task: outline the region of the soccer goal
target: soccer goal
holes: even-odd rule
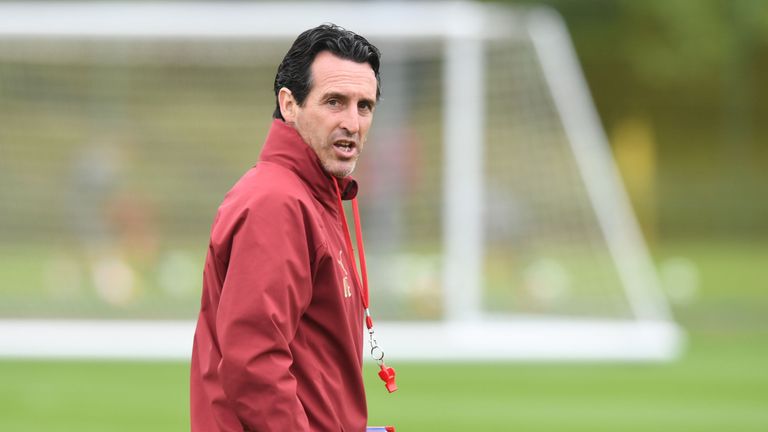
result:
[[[280,59],[299,32],[330,21],[364,35],[383,51],[382,94],[371,136],[357,171],[378,339],[390,359],[435,360],[669,360],[679,353],[685,336],[672,317],[653,264],[625,192],[565,26],[555,11],[539,8],[514,8],[465,2],[153,3],[0,3],[0,197],[0,232],[5,240],[0,253],[16,263],[14,285],[0,310],[0,355],[81,357],[188,358],[200,291],[199,276],[211,220],[225,191],[256,159],[274,107],[271,82]]]

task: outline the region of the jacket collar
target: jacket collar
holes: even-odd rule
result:
[[[274,119],[259,157],[259,161],[275,163],[296,173],[309,188],[315,197],[322,203],[331,208],[335,208],[336,196],[335,186],[332,178],[323,168],[319,158],[313,149],[304,141],[296,130],[279,119]],[[357,195],[358,187],[357,182],[350,176],[338,180],[343,200],[350,200]]]

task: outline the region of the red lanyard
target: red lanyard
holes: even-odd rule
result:
[[[344,209],[337,177],[333,177],[336,193],[338,206],[344,231],[346,247],[353,271],[353,275],[361,288],[360,295],[365,314],[365,321],[369,335],[371,347],[371,356],[378,362],[380,369],[378,376],[385,382],[385,386],[390,393],[397,391],[397,386],[395,382],[395,373],[394,369],[385,365],[384,360],[384,352],[378,345],[374,337],[373,322],[369,308],[369,292],[367,275],[367,271],[359,210],[356,197],[352,199],[352,204],[356,238],[358,247],[358,257],[360,264],[360,271],[362,278],[358,275],[356,263],[349,230]]]

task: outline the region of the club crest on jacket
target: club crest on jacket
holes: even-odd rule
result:
[[[344,297],[347,298],[351,297],[352,294],[347,271],[344,265],[343,258],[342,260],[343,255],[343,251],[339,249],[339,257],[337,261],[344,275],[343,280]]]

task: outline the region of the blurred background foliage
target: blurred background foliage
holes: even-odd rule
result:
[[[401,430],[624,430],[765,431],[766,427],[768,292],[768,82],[768,0],[516,0],[508,4],[550,5],[564,17],[616,158],[678,319],[691,337],[681,360],[670,364],[585,364],[443,365],[397,364],[403,388],[392,397],[384,394],[372,371],[367,370],[371,422],[394,423]],[[185,386],[188,374],[185,364],[62,363],[4,361],[0,366],[0,430],[188,430]],[[210,208],[197,210],[195,201],[189,201],[190,212],[203,216],[157,228],[184,237],[191,231],[204,243],[211,214],[234,177],[212,185],[210,167],[246,168],[256,156],[266,112],[256,110],[253,102],[270,99],[269,82],[237,81],[234,74],[220,79],[217,92],[205,95],[213,101],[226,98],[225,109],[214,116],[225,121],[215,128],[202,122],[193,130],[196,140],[157,142],[158,131],[142,131],[141,142],[172,154],[190,153],[189,143],[218,144],[229,131],[231,152],[212,158],[204,150],[193,156],[205,162],[193,187]],[[0,260],[3,289],[2,313],[9,316],[26,316],[27,281],[13,275],[41,272],[31,264],[38,251],[24,251],[30,240],[9,227],[1,233],[12,240],[12,260]],[[168,309],[183,310],[186,318],[198,303],[199,265],[168,257],[169,262],[190,275],[190,294],[147,299],[136,307],[147,317],[168,316]],[[165,174],[167,167],[147,162],[148,171],[130,175],[139,191],[148,193],[150,178]],[[105,309],[101,301],[51,307],[57,312],[79,308],[82,317]],[[45,135],[73,134],[55,123],[29,126],[50,131]],[[0,146],[0,181],[8,181],[11,170],[3,166],[8,149]],[[127,73],[119,86],[111,89],[116,95],[130,90],[132,78]],[[129,114],[102,112],[95,115],[130,123]],[[208,85],[202,70],[187,72],[188,79]],[[147,115],[174,117],[181,111],[164,112],[162,104]],[[112,308],[111,316],[135,316],[134,311]],[[234,135],[230,130],[241,124],[255,125]],[[18,207],[13,196],[0,196],[2,201]],[[66,303],[73,294],[65,291],[56,301]],[[195,107],[182,101],[175,107],[194,111]],[[155,107],[155,98],[139,101],[147,107]],[[156,193],[173,193],[176,184]],[[4,119],[15,125],[22,115]],[[67,149],[52,149],[51,159]],[[32,175],[27,179],[37,185],[42,181]],[[0,138],[11,129],[0,126]],[[181,286],[176,278],[167,285]],[[339,23],[353,29],[355,23]],[[53,201],[61,197],[41,195]]]
[[[87,218],[88,209],[106,205],[98,199],[108,196],[110,222],[120,227],[117,237],[128,240],[117,245],[146,280],[146,293],[106,311],[111,316],[192,317],[199,303],[199,270],[210,221],[223,193],[256,158],[269,119],[273,68],[281,53],[263,47],[228,42],[226,50],[247,59],[264,57],[257,67],[247,62],[218,68],[195,64],[124,67],[119,56],[137,56],[146,45],[120,43],[104,65],[86,67],[62,62],[33,68],[24,62],[5,64],[0,72],[0,186],[0,197],[0,273],[6,279],[0,313],[6,316],[52,315],[101,316],[105,301],[81,286],[83,269],[73,267],[66,246],[77,242],[77,231],[99,231],[99,224]],[[768,76],[768,2],[761,0],[509,0],[507,5],[550,6],[564,16],[596,105],[633,204],[684,327],[743,325],[768,329],[768,265],[768,83],[761,77]],[[409,219],[434,220],[440,199],[416,190],[418,203],[430,198],[431,213],[409,212]],[[76,145],[92,151],[90,169],[61,162],[72,157]],[[34,302],[50,279],[73,288],[45,294],[56,301]],[[93,201],[77,202],[83,188],[92,188]],[[7,51],[23,50],[18,41],[5,42]],[[40,103],[47,107],[42,116],[28,116]],[[56,59],[60,53],[40,51],[39,56]],[[212,43],[209,51],[227,56]],[[440,161],[441,154],[429,153],[430,160]],[[89,302],[72,300],[88,293]],[[156,55],[163,56],[162,43],[157,45]],[[41,257],[41,244],[51,250]],[[104,254],[99,249],[81,254]],[[439,181],[439,171],[428,175]],[[340,23],[354,29],[355,23]]]
[[[704,239],[763,241],[768,237],[768,108],[768,83],[763,77],[768,76],[768,3],[762,0],[585,0],[546,0],[542,1],[511,1],[507,4],[547,4],[562,14],[568,26],[596,104],[643,227],[650,241]]]

